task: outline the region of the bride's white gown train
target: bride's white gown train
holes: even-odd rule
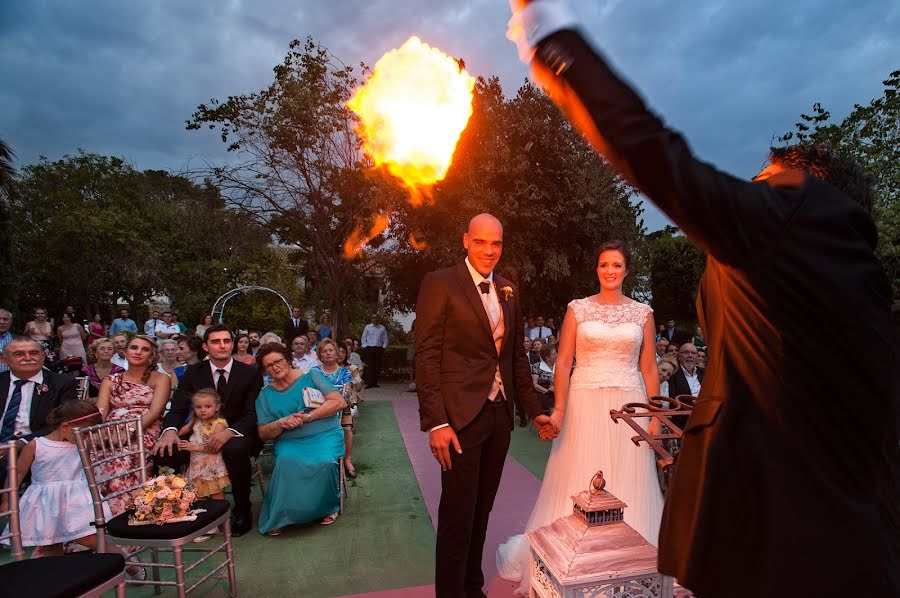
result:
[[[602,469],[607,483],[606,489],[627,504],[624,520],[650,543],[656,546],[664,501],[657,479],[654,453],[644,445],[637,446],[631,441],[634,431],[624,423],[615,424],[610,417],[610,411],[630,402],[648,402],[638,365],[643,326],[652,309],[644,304],[633,302],[620,305],[603,305],[587,298],[570,302],[577,323],[575,367],[570,384],[565,416],[560,435],[554,440],[539,495],[524,531],[532,531],[572,512],[572,496],[588,488],[589,482],[598,469]],[[498,571],[504,579],[521,582],[517,592],[527,594],[529,575],[529,549],[523,535],[517,535],[498,548],[497,557]]]

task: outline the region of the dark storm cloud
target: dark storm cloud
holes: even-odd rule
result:
[[[498,75],[511,96],[527,74],[504,35],[509,6],[504,0],[432,1],[373,0],[368,2],[343,0],[194,2],[13,1],[0,4],[0,135],[13,146],[23,164],[35,161],[40,154],[55,159],[78,149],[123,156],[140,168],[181,168],[198,160],[225,160],[222,143],[212,133],[184,131],[184,122],[200,102],[261,89],[271,80],[271,69],[283,59],[290,39],[312,36],[348,65],[373,64],[384,51],[399,45],[412,33],[454,56],[464,58],[473,74]],[[881,95],[881,81],[897,64],[900,3],[818,0],[729,2],[717,1],[610,0],[571,3],[593,39],[670,125],[683,132],[701,157],[738,176],[748,177],[758,168],[773,137],[790,129],[799,116],[819,100],[839,119],[854,106]],[[651,229],[662,221],[655,210],[647,215]]]

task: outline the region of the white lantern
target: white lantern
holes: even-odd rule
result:
[[[525,535],[531,549],[531,583],[529,595],[533,598],[671,598],[673,594],[673,579],[657,572],[657,549],[623,521],[624,503],[605,490],[601,471],[592,480],[590,489],[573,496],[573,513]]]

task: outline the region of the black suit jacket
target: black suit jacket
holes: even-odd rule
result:
[[[456,266],[427,274],[421,284],[416,309],[415,359],[416,386],[420,409],[421,430],[428,431],[438,425],[449,423],[455,431],[459,431],[472,421],[483,408],[491,389],[499,362],[511,430],[513,425],[513,402],[518,397],[529,416],[534,417],[544,413],[534,394],[530,366],[521,341],[521,326],[522,316],[517,287],[494,272],[494,283],[503,313],[505,329],[499,356],[494,342],[489,320],[466,264],[462,262]],[[504,299],[503,287],[512,288],[508,301]]]
[[[668,383],[669,392],[668,396],[672,398],[682,395],[690,395],[692,394],[685,375],[680,365],[676,367],[676,371],[669,380]],[[702,368],[697,367],[696,369],[699,380],[702,384],[704,376],[705,370]]]
[[[309,332],[308,322],[302,319],[299,319],[299,325],[294,327],[293,318],[288,318],[285,322],[283,326],[285,343],[289,348],[294,338],[302,334],[303,336]]]
[[[51,430],[46,421],[47,416],[51,410],[68,400],[73,400],[77,399],[75,382],[73,378],[63,374],[59,374],[44,368],[43,373],[43,383],[47,388],[47,392],[39,392],[39,388],[35,388],[32,398],[30,416],[30,424],[31,434],[22,438],[29,441],[35,437],[46,436]],[[11,379],[10,371],[0,373],[0,400],[3,406],[1,413],[5,410]]]
[[[263,385],[261,373],[253,366],[234,361],[222,403],[221,416],[227,420],[229,428],[233,428],[243,435],[253,438],[257,437],[257,421],[255,401]],[[174,427],[179,429],[183,426],[190,412],[192,395],[198,390],[205,388],[215,388],[210,362],[205,360],[187,367],[174,394],[171,411],[164,418],[164,428]]]
[[[687,428],[664,512],[659,541],[659,567],[702,597],[767,595],[786,580],[801,579],[806,596],[830,595],[843,586],[860,595],[900,595],[900,437],[900,354],[889,309],[890,285],[873,253],[877,234],[870,216],[848,196],[828,184],[797,171],[785,171],[759,184],[737,179],[694,158],[686,142],[658,119],[576,31],[554,32],[537,46],[538,77],[607,160],[661,208],[709,257],[698,295],[698,312],[711,349],[703,386]],[[834,344],[833,330],[848,330],[854,345],[835,359],[821,359],[814,348]]]

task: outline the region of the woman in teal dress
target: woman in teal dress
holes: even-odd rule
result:
[[[279,343],[267,343],[257,353],[257,364],[269,375],[269,384],[261,390],[256,402],[259,435],[262,440],[274,440],[275,466],[258,520],[259,532],[272,536],[279,535],[285,526],[316,521],[326,525],[336,521],[340,509],[339,460],[344,454],[344,438],[337,414],[347,406],[342,396],[318,370],[304,374],[291,367],[291,352]],[[304,392],[306,388],[318,390],[325,399],[321,404],[304,405]]]

